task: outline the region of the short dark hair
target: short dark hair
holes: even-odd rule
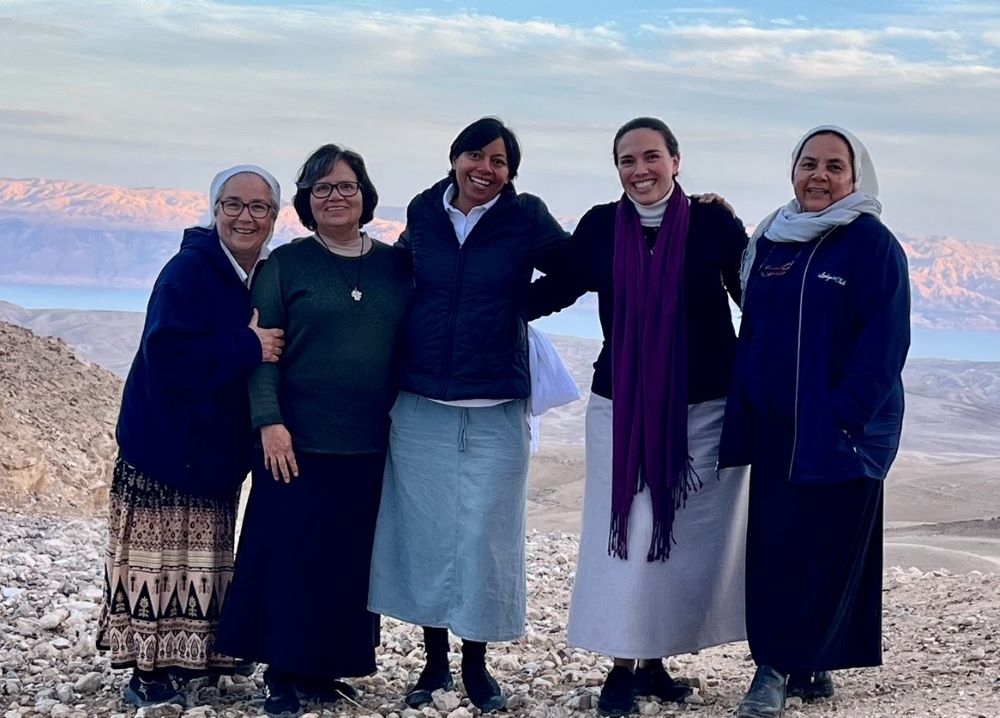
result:
[[[334,144],[325,144],[311,154],[300,169],[296,181],[297,190],[293,199],[293,205],[301,222],[307,228],[315,232],[317,225],[310,204],[310,193],[313,185],[332,171],[337,162],[344,161],[356,175],[362,198],[362,209],[358,226],[363,226],[373,219],[378,200],[378,193],[368,174],[364,160],[361,155],[354,151],[342,148]]]
[[[619,128],[614,137],[613,144],[613,158],[616,165],[618,161],[618,145],[623,136],[631,131],[639,129],[650,129],[662,135],[669,153],[671,157],[679,157],[679,144],[672,130],[660,119],[649,117],[637,117],[627,122]]]
[[[455,139],[451,145],[449,153],[449,165],[463,152],[479,150],[497,139],[502,138],[505,148],[509,173],[508,180],[515,180],[521,159],[521,151],[519,143],[514,133],[497,117],[483,117],[464,128]],[[457,181],[453,168],[448,174],[452,181]]]

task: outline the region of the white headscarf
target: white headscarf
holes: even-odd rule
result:
[[[789,203],[771,213],[759,223],[744,253],[741,268],[741,284],[744,291],[755,258],[757,241],[765,232],[768,239],[775,242],[810,242],[835,227],[848,224],[864,213],[880,217],[882,207],[877,198],[879,188],[874,166],[866,147],[857,137],[845,129],[834,125],[821,125],[808,130],[797,143],[792,153],[791,175],[794,180],[795,167],[806,141],[818,134],[832,132],[842,137],[850,146],[853,156],[854,192],[818,212],[803,212],[797,199],[793,198]]]
[[[202,225],[209,230],[215,226],[215,206],[221,191],[227,181],[237,174],[248,173],[257,175],[267,183],[272,193],[274,207],[276,214],[280,208],[280,186],[277,180],[268,172],[259,166],[250,164],[241,164],[223,170],[216,174],[211,183],[209,197],[208,215]]]

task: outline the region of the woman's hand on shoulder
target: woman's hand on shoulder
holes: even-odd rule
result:
[[[262,353],[262,361],[274,363],[279,360],[284,344],[283,336],[284,332],[279,328],[272,329],[264,328],[259,326],[259,311],[254,307],[251,320],[248,327],[256,334],[261,345]]]
[[[299,472],[292,445],[291,436],[284,424],[271,424],[262,427],[260,431],[262,441],[265,467],[270,470],[274,479],[289,483],[293,477],[298,477]]]
[[[734,217],[736,217],[735,209],[720,195],[713,193],[700,194],[702,195],[693,194],[691,197],[700,203],[707,204],[715,203],[721,205]]]

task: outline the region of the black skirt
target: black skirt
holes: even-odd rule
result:
[[[755,436],[761,438],[755,448],[751,470],[746,574],[748,639],[755,662],[786,672],[830,670],[881,665],[883,482],[866,478],[835,484],[791,484],[788,480],[792,435],[789,425],[755,416]]]
[[[379,618],[367,610],[370,563],[385,461],[385,454],[296,454],[300,475],[287,484],[274,480],[258,454],[236,559],[235,573],[217,633],[216,651],[239,658],[266,663],[277,670],[315,677],[363,676],[375,672],[375,649],[379,641]]]

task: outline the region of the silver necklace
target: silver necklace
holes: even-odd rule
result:
[[[360,282],[363,265],[364,243],[364,236],[362,233],[357,265],[357,275],[353,284],[349,280],[346,273],[341,266],[341,263],[336,259],[338,255],[332,250],[323,238],[317,231],[315,235],[318,240],[331,256],[334,260],[334,264],[337,268],[346,285],[350,288],[350,296],[356,302],[360,302],[363,297],[363,293],[360,287]]]

